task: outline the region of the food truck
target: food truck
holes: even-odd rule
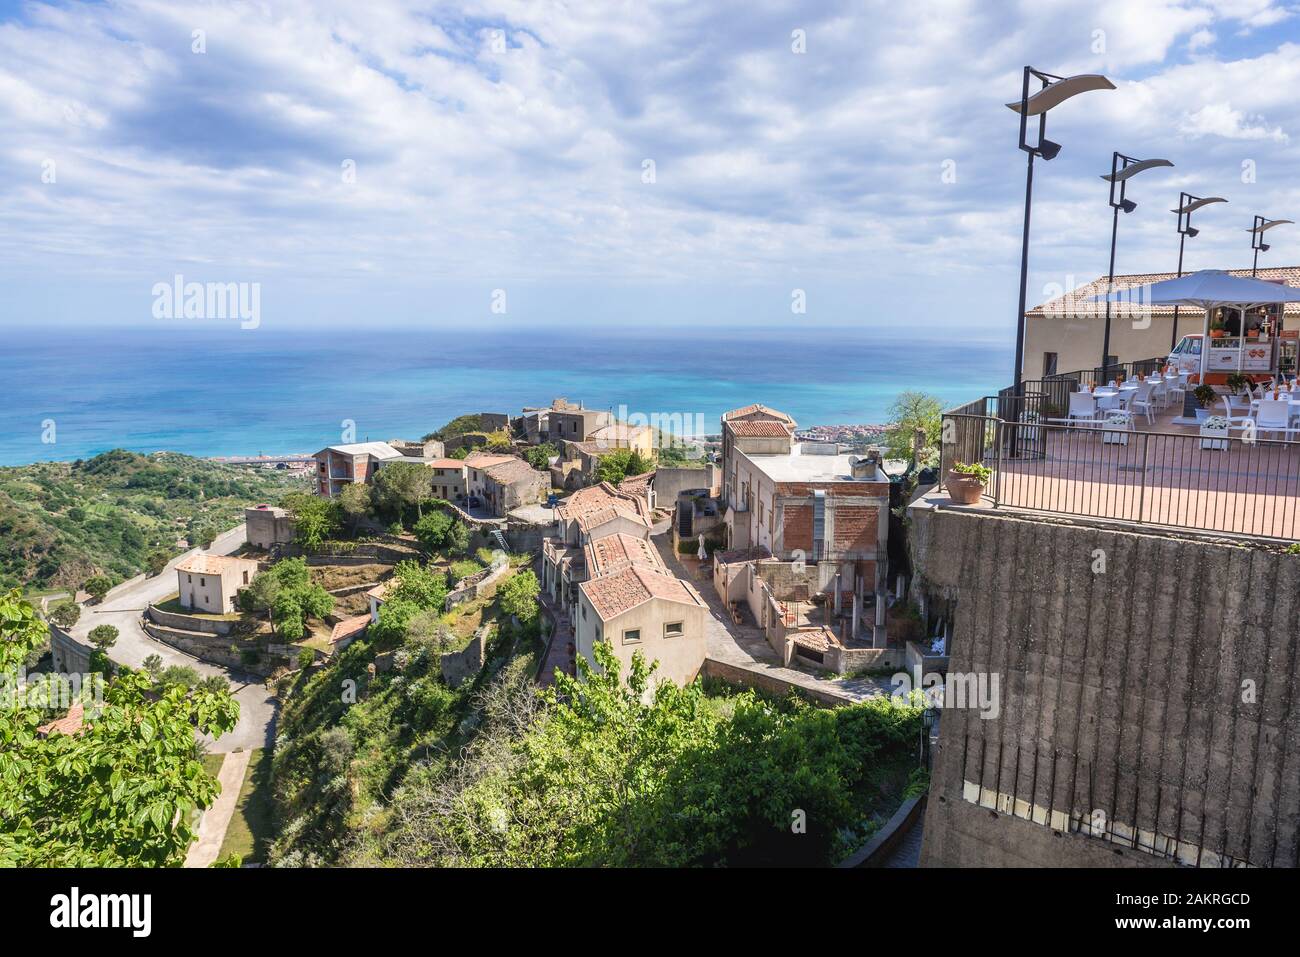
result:
[[[1175,369],[1199,376],[1204,368],[1204,382],[1221,386],[1233,374],[1242,374],[1254,381],[1271,381],[1280,375],[1294,376],[1296,371],[1297,346],[1300,342],[1300,330],[1280,329],[1281,305],[1272,306],[1243,310],[1224,308],[1214,310],[1209,319],[1209,335],[1195,334],[1184,336],[1169,354],[1169,362]]]

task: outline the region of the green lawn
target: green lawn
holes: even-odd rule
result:
[[[233,854],[241,857],[244,863],[264,863],[269,845],[273,837],[272,826],[272,805],[270,791],[271,752],[260,748],[252,751],[235,810],[230,821],[218,859],[223,860]]]
[[[172,593],[171,595],[155,604],[158,609],[163,612],[190,616],[203,619],[225,621],[238,621],[242,616],[238,613],[214,614],[193,610],[184,607],[179,603],[179,593]]]

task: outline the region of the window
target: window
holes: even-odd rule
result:
[[[1055,352],[1045,352],[1043,360],[1043,376],[1046,377],[1057,374],[1058,368],[1058,361],[1059,355]]]
[[[588,617],[587,614],[587,608],[584,603],[581,607],[581,615],[584,620]]]
[[[206,580],[203,576],[200,579],[200,586],[205,588],[206,584]]]
[[[245,585],[249,584],[249,574],[246,570],[243,573],[243,584]]]
[[[684,625],[681,621],[677,622],[665,623],[664,628],[664,638],[679,637],[684,634]]]
[[[623,644],[638,643],[641,641],[640,629],[628,629],[623,632]]]
[[[192,585],[192,575],[188,574],[187,575],[187,583],[191,583]]]

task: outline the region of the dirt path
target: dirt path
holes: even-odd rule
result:
[[[239,751],[226,754],[218,775],[221,791],[213,805],[205,811],[201,821],[197,838],[189,848],[184,866],[188,868],[205,868],[211,866],[218,858],[229,824],[237,805],[239,796],[250,760],[251,751]]]

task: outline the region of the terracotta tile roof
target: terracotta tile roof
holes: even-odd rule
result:
[[[355,635],[366,628],[370,622],[370,617],[368,613],[341,620],[333,627],[330,639],[331,643],[337,643],[344,639]]]
[[[460,460],[452,458],[436,458],[434,459],[424,460],[424,464],[432,468],[440,468],[463,469],[467,460]]]
[[[617,487],[618,491],[641,496],[645,495],[648,487],[656,472],[652,470],[637,476],[628,477],[622,480]]]
[[[1102,276],[1061,296],[1027,310],[1026,317],[1034,318],[1076,319],[1105,318],[1105,303],[1085,301],[1091,297],[1102,295],[1106,292],[1107,276]],[[1176,272],[1116,275],[1114,288],[1122,290],[1176,278]],[[1283,280],[1286,285],[1300,287],[1300,266],[1260,268],[1257,274],[1258,279],[1269,281]],[[1142,307],[1156,317],[1172,317],[1174,306],[1150,305]],[[1300,303],[1287,303],[1285,307],[1285,316],[1300,316]],[[1232,276],[1250,278],[1250,269],[1225,270]],[[1128,303],[1112,304],[1112,317],[1121,310],[1130,309]],[[1196,314],[1197,310],[1184,306],[1179,315]]]
[[[193,574],[214,575],[221,575],[228,571],[237,571],[247,569],[249,565],[256,566],[256,561],[249,559],[243,559],[230,556],[211,554],[196,554],[181,561],[175,566],[176,570]]]
[[[792,435],[792,427],[784,422],[769,420],[741,420],[728,422],[728,426],[734,435],[745,437],[786,437]]]
[[[84,728],[84,707],[82,703],[78,702],[71,705],[66,715],[38,727],[36,733],[44,737],[54,733],[72,735],[79,734]]]
[[[498,483],[507,485],[540,477],[544,474],[534,469],[524,460],[516,458],[511,458],[504,462],[489,466],[484,470],[488,476]]]
[[[384,600],[388,591],[391,587],[390,582],[381,582],[366,592],[367,597],[373,598],[380,602]]]
[[[728,422],[757,414],[762,414],[772,416],[787,422],[792,426],[796,425],[794,420],[787,414],[760,404],[751,404],[751,405],[729,411],[722,415],[723,421]]]
[[[598,539],[586,545],[583,551],[589,575],[593,578],[634,567],[641,567],[661,572],[667,572],[654,546],[647,540],[621,532]]]
[[[578,490],[557,505],[555,510],[558,518],[564,521],[576,521],[583,530],[602,523],[618,515],[647,526],[651,524],[647,514],[648,510],[643,499],[619,490],[606,481],[596,485]]]
[[[746,548],[715,552],[713,556],[720,564],[731,564],[749,561],[770,559],[772,556],[770,550],[764,546],[753,546]]]
[[[634,566],[624,571],[606,575],[583,582],[580,586],[596,613],[603,621],[607,621],[653,599],[659,599],[695,606],[704,606],[704,601],[690,584],[664,573]]]
[[[521,461],[514,456],[508,455],[488,453],[472,453],[463,461],[465,465],[482,470],[511,461]]]
[[[815,651],[824,652],[828,650],[833,646],[840,646],[841,643],[836,635],[825,627],[821,627],[814,630],[805,630],[794,632],[791,637],[795,644]]]

